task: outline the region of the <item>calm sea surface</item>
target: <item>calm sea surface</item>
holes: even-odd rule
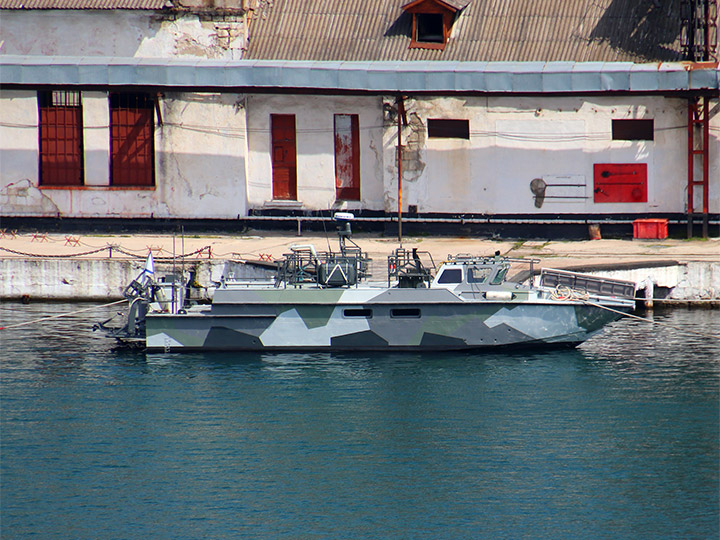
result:
[[[687,328],[720,335],[720,312],[677,310],[653,316],[680,329],[628,320],[619,321],[578,349],[569,351],[473,354],[141,354],[108,350],[111,344],[89,330],[91,321],[102,318],[108,309],[12,330],[1,330],[0,516],[1,538],[22,539],[431,538],[718,538],[720,503],[720,341],[688,334]],[[0,326],[82,308],[85,304],[0,304]]]

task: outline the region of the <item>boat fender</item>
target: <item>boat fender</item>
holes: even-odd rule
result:
[[[514,294],[510,291],[486,291],[484,294],[486,300],[501,301],[509,301],[514,298]]]
[[[168,307],[170,303],[164,291],[160,286],[155,289],[155,298],[161,309],[162,312],[167,312],[169,311]]]

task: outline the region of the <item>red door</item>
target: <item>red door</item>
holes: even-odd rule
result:
[[[360,200],[360,173],[359,126],[358,115],[336,114],[334,118],[336,193],[337,200]]]
[[[280,200],[297,200],[297,194],[296,134],[295,127],[295,115],[287,115],[271,114],[272,159],[273,179],[273,199]]]

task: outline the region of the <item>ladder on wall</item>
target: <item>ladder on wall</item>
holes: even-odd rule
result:
[[[687,198],[687,235],[690,239],[694,233],[694,225],[696,221],[702,224],[702,238],[708,238],[709,204],[709,148],[710,144],[709,127],[709,97],[703,97],[689,98],[688,107],[688,175]]]

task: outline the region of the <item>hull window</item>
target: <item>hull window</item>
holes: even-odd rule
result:
[[[361,309],[353,308],[351,309],[345,309],[343,313],[344,317],[353,318],[368,318],[366,319],[372,318],[372,309]]]
[[[390,314],[391,318],[421,318],[421,312],[419,308],[396,308],[390,310]]]

